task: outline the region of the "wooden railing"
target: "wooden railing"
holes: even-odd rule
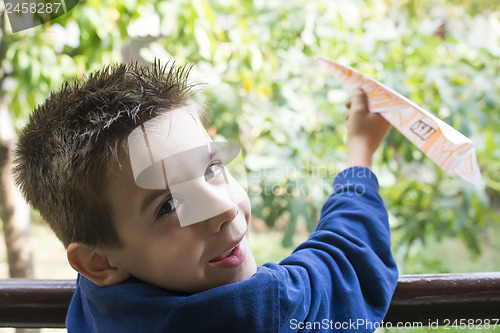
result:
[[[450,325],[470,324],[479,325],[490,319],[491,326],[496,322],[500,328],[500,272],[489,273],[447,274],[423,275],[401,275],[388,312],[384,322],[385,327],[409,324],[422,323],[423,327],[431,325]],[[64,320],[75,286],[75,281],[65,280],[39,280],[8,279],[0,281],[0,327],[35,328],[59,328],[64,327]]]
[[[400,276],[397,287],[391,302],[388,312],[384,321],[389,322],[395,326],[399,323],[410,323],[421,322],[425,328],[435,324],[440,326],[445,325],[449,327],[455,324],[463,327],[463,323],[477,325],[487,322],[496,323],[500,328],[500,272],[490,273],[446,274],[424,275],[404,275]]]

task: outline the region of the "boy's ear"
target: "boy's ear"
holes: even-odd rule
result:
[[[81,243],[71,243],[67,248],[67,257],[70,264],[75,270],[96,284],[101,287],[114,285],[125,281],[130,275],[127,271],[120,267],[115,267],[111,266],[106,256],[98,252],[93,248]]]

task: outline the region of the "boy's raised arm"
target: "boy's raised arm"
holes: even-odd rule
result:
[[[324,204],[317,227],[307,240],[297,247],[291,255],[280,262],[280,283],[284,286],[280,300],[280,325],[283,332],[301,330],[319,332],[373,332],[384,318],[397,282],[398,274],[397,267],[391,254],[390,231],[387,212],[378,193],[379,188],[377,178],[370,169],[373,154],[388,133],[390,126],[380,115],[369,113],[366,93],[360,89],[354,92],[351,102],[346,105],[351,110],[347,117],[347,155],[349,168],[338,174],[333,185],[333,193]]]

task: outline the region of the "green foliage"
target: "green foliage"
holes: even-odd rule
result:
[[[437,115],[475,141],[480,165],[486,186],[482,188],[472,187],[457,177],[444,174],[399,133],[393,131],[377,156],[381,192],[391,215],[399,246],[407,249],[430,238],[460,237],[475,255],[480,251],[477,235],[499,221],[500,199],[500,115],[499,10],[494,1],[468,0],[462,3],[407,0],[399,2],[378,0],[250,1],[181,0],[150,2],[136,0],[103,2],[91,0],[78,4],[69,14],[28,32],[3,36],[8,46],[1,66],[13,81],[3,89],[11,96],[11,109],[21,126],[31,109],[66,79],[121,59],[121,49],[131,40],[126,27],[145,15],[159,15],[159,37],[142,49],[140,54],[147,60],[174,58],[195,63],[193,75],[208,84],[201,97],[210,108],[212,124],[222,138],[239,141],[244,151],[253,213],[269,226],[282,230],[284,245],[292,244],[292,237],[299,224],[313,230],[322,204],[330,192],[333,178],[345,165],[344,128],[346,110],[343,105],[349,97],[314,61],[314,55],[323,55],[342,61],[383,82]],[[79,26],[78,44],[57,50],[53,27],[60,25],[67,28],[75,23]],[[481,44],[471,36],[469,25],[477,19],[496,28],[495,40]]]

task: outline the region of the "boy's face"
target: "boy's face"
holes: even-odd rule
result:
[[[161,189],[149,189],[137,186],[129,159],[111,182],[109,196],[113,214],[113,219],[122,247],[104,250],[111,266],[119,266],[132,275],[146,282],[171,290],[187,292],[199,292],[226,284],[246,280],[256,272],[256,264],[249,247],[248,236],[250,221],[250,204],[247,194],[227,172],[214,154],[198,148],[207,144],[207,136],[204,128],[200,126],[199,118],[188,112],[171,112],[172,125],[168,137],[168,144],[163,147],[166,156],[181,156],[183,152],[188,152],[188,158],[180,159],[185,165],[169,169],[164,167],[165,179],[171,184],[193,178],[191,174],[201,170],[205,171],[201,178],[183,183],[182,190],[176,194],[169,187]],[[183,209],[190,220],[181,227],[180,218]],[[231,195],[221,195],[226,187]],[[199,152],[193,157],[192,151]]]

